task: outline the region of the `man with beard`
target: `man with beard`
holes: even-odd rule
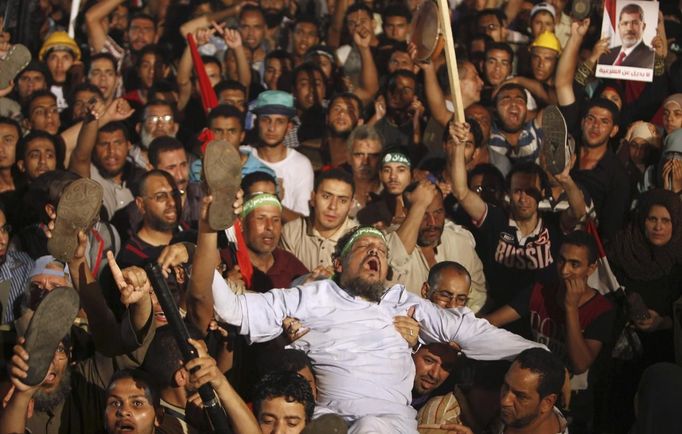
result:
[[[416,412],[410,405],[414,374],[414,366],[410,347],[394,327],[394,316],[407,314],[409,309],[420,326],[419,338],[424,344],[457,341],[468,356],[483,359],[510,358],[527,348],[541,346],[491,326],[486,321],[477,319],[468,309],[441,309],[430,302],[410,293],[400,284],[387,289],[388,247],[383,234],[373,227],[359,227],[339,239],[334,257],[335,278],[315,282],[304,287],[271,290],[263,294],[251,293],[236,295],[223,280],[217,280],[215,292],[210,290],[214,272],[217,233],[211,232],[201,233],[194,262],[190,297],[205,309],[215,311],[217,319],[240,327],[240,332],[256,342],[267,341],[281,334],[283,318],[287,316],[299,319],[308,332],[290,345],[304,351],[311,357],[319,387],[315,416],[334,412],[351,424],[349,432],[390,432],[417,433]]]
[[[568,434],[568,423],[556,405],[561,393],[564,381],[565,369],[560,360],[550,352],[537,349],[529,349],[521,353],[512,364],[505,376],[500,397],[500,417],[502,425],[497,432],[504,434]]]
[[[24,432],[24,427],[34,434],[75,433],[99,432],[104,423],[104,390],[115,371],[122,368],[134,368],[140,365],[154,334],[150,291],[145,272],[141,269],[132,268],[121,271],[113,260],[108,263],[116,277],[117,295],[126,307],[120,324],[102,296],[102,289],[92,275],[83,255],[87,238],[84,233],[80,231],[78,252],[68,266],[70,270],[79,270],[78,275],[72,276],[71,282],[79,293],[83,308],[89,320],[89,336],[84,336],[84,331],[76,332],[73,328],[61,341],[54,351],[45,379],[38,386],[27,386],[21,381],[26,378],[31,359],[24,346],[24,337],[19,338],[9,365],[9,372],[13,387],[3,399],[8,404],[3,412],[0,428],[3,432]],[[39,295],[15,324],[20,337],[33,314],[31,310],[43,301]],[[58,306],[41,306],[45,314],[55,316],[61,313],[53,310]],[[85,350],[82,346],[94,344],[94,349]],[[76,359],[76,351],[81,356]]]
[[[420,144],[422,119],[425,108],[417,96],[417,80],[415,74],[410,71],[399,69],[389,76],[384,94],[386,111],[385,115],[376,123],[375,127],[386,143],[412,149],[416,145]]]
[[[430,268],[442,261],[454,261],[464,266],[471,276],[471,293],[467,305],[472,311],[478,312],[486,302],[486,282],[481,261],[476,253],[474,237],[468,230],[446,219],[442,191],[430,181],[426,180],[408,186],[404,193],[405,203],[408,210],[406,218],[395,233],[389,234],[388,240],[391,251],[390,265],[394,268],[393,282],[401,282],[409,292],[420,294],[423,282],[427,281]]]
[[[313,188],[314,177],[312,165],[305,156],[293,149],[287,147],[284,142],[288,131],[292,128],[291,118],[295,115],[294,102],[291,94],[281,91],[264,91],[257,97],[253,111],[257,115],[258,141],[258,147],[250,148],[251,154],[275,172],[281,183],[280,188],[284,191],[282,203],[285,207],[297,213],[305,216],[309,215],[308,201]]]
[[[68,169],[85,178],[91,178],[101,184],[103,188],[103,205],[106,210],[108,218],[112,217],[116,211],[125,207],[134,199],[130,188],[141,174],[141,170],[134,164],[128,161],[128,154],[132,146],[130,142],[128,128],[121,122],[131,116],[133,111],[124,99],[117,99],[110,105],[102,116],[90,114],[86,118],[81,129],[76,146],[71,157]]]
[[[322,164],[337,167],[342,165],[348,161],[348,156],[347,141],[351,133],[358,125],[362,125],[364,121],[362,117],[363,105],[360,99],[353,93],[346,92],[334,95],[330,100],[326,111],[325,126],[326,135],[322,139],[319,149],[320,157]],[[307,148],[313,148],[316,146],[308,141],[301,144]]]
[[[180,205],[180,195],[172,175],[162,170],[154,169],[143,175],[140,179],[136,193],[135,203],[142,217],[142,223],[139,228],[122,247],[117,259],[122,266],[142,266],[154,260],[160,256],[166,247],[184,241],[194,242],[195,233],[179,225]],[[186,249],[189,253],[191,247]]]
[[[130,151],[130,156],[135,163],[142,168],[147,169],[152,168],[149,162],[148,153],[149,147],[152,141],[158,137],[164,136],[175,137],[179,129],[179,125],[175,119],[175,111],[173,106],[169,101],[155,100],[151,100],[144,108],[142,119],[136,126],[136,130],[140,136],[140,144],[133,147]]]
[[[356,225],[356,221],[348,216],[351,207],[354,188],[352,176],[344,170],[338,168],[322,172],[317,177],[311,199],[311,214],[308,219],[301,217],[284,225],[282,232],[281,244],[284,249],[292,253],[310,270],[321,267],[331,270],[332,263],[331,254],[335,248],[339,238]]]

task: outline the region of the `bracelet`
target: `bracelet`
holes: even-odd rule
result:
[[[592,75],[594,66],[591,62],[585,61],[579,65],[576,71],[574,80],[583,86],[585,86],[588,80]]]
[[[665,74],[665,60],[664,58],[657,55],[655,56],[654,69],[654,76],[661,76]]]

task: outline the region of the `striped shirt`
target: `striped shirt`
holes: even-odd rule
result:
[[[539,154],[541,148],[542,132],[540,128],[536,127],[532,120],[523,125],[517,144],[513,145],[507,141],[505,134],[496,124],[493,125],[489,144],[489,148],[493,151],[508,157],[512,165],[523,162],[538,162]]]
[[[10,281],[10,287],[7,305],[3,307],[3,313],[2,324],[11,323],[14,319],[12,307],[17,299],[21,297],[25,290],[29,279],[29,275],[34,263],[28,254],[22,251],[11,250],[6,253],[5,262],[0,267],[0,282]]]

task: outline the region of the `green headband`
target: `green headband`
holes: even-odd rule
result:
[[[383,233],[379,230],[373,227],[362,227],[355,232],[350,238],[343,248],[341,252],[341,257],[345,257],[348,252],[352,247],[355,242],[360,238],[366,236],[371,236],[379,238],[386,244],[387,242],[385,237]]]
[[[397,163],[405,165],[408,167],[411,167],[411,161],[407,157],[407,156],[401,153],[397,152],[392,152],[386,154],[383,158],[382,162],[382,166],[389,163]]]
[[[270,206],[275,206],[281,210],[282,206],[278,198],[274,195],[265,193],[261,193],[254,196],[249,199],[244,203],[242,212],[240,213],[241,218],[245,218],[249,214],[258,207],[272,205]]]

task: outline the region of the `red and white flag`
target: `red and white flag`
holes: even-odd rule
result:
[[[616,29],[617,24],[616,9],[616,0],[604,0],[604,18],[602,22],[602,26],[601,33],[602,37],[612,37],[611,45],[613,45],[613,37],[617,34]]]

